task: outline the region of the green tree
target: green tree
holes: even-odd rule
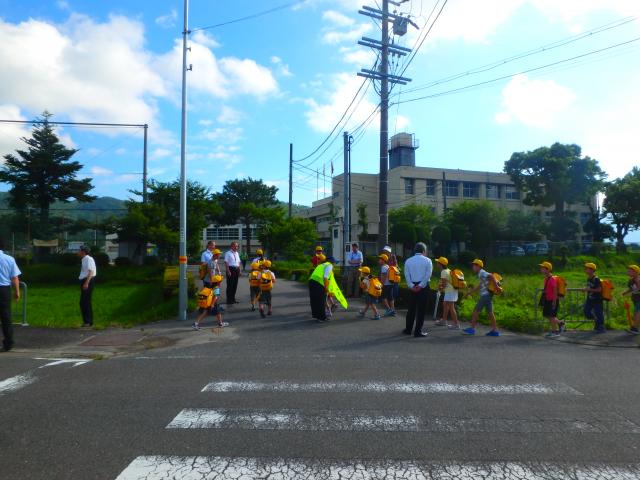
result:
[[[606,240],[615,238],[615,229],[608,223],[603,222],[607,219],[607,214],[599,209],[596,209],[590,206],[591,215],[587,221],[583,226],[583,231],[586,233],[591,235],[594,242],[601,243]]]
[[[450,248],[452,240],[452,235],[451,230],[446,224],[442,224],[435,227],[432,232],[432,237],[433,241],[437,243],[437,249],[434,249],[434,253],[438,256],[443,255],[450,255]]]
[[[497,208],[491,203],[487,201],[464,201],[454,205],[444,216],[445,222],[449,225],[464,226],[468,232],[468,236],[465,241],[471,249],[482,255],[487,255],[493,242],[499,237],[501,231],[503,231],[506,218],[505,211]],[[463,232],[463,228],[457,227],[456,228]]]
[[[437,216],[430,208],[422,205],[410,204],[389,212],[389,222],[390,226],[389,235],[391,241],[401,243],[405,249],[412,249],[418,241],[430,243],[431,237],[431,230],[437,223]]]
[[[619,253],[626,251],[626,246],[624,241],[629,232],[640,228],[640,168],[634,167],[631,172],[624,176],[609,183],[605,189],[604,211],[609,215],[612,223],[615,227],[616,246]]]
[[[285,217],[284,210],[277,209],[272,212],[273,217],[259,230],[258,237],[262,244],[272,253],[282,254],[287,260],[304,260],[306,251],[310,245],[315,244],[317,240],[317,232],[316,225],[307,219],[297,217],[289,218]],[[278,218],[274,218],[276,214]]]
[[[520,210],[509,210],[506,217],[506,221],[503,230],[499,232],[499,239],[507,241],[516,241],[539,240],[544,229],[544,225],[539,216],[533,213],[518,211]]]
[[[532,151],[514,153],[509,160],[505,162],[504,170],[511,178],[517,189],[524,194],[523,202],[527,205],[538,205],[546,207],[554,207],[554,213],[556,217],[564,217],[566,205],[571,204],[590,204],[594,196],[603,189],[606,175],[599,166],[597,161],[589,157],[582,157],[581,149],[578,145],[554,143],[551,147],[541,147]]]
[[[244,227],[246,232],[246,251],[249,252],[251,247],[251,226],[256,224],[259,228],[267,222],[275,207],[279,205],[276,199],[277,187],[264,184],[261,180],[255,180],[251,178],[236,180],[228,180],[225,184],[221,193],[217,194],[216,198],[222,210],[220,221],[227,224],[241,223]]]
[[[368,225],[367,204],[362,202],[361,202],[356,205],[356,209],[358,218],[358,225],[360,229],[360,233],[358,235],[358,239],[361,241],[365,241],[369,238]]]
[[[52,234],[50,222],[50,205],[57,201],[66,203],[74,199],[80,202],[89,202],[96,198],[87,193],[93,188],[90,178],[77,179],[77,174],[82,168],[81,164],[71,159],[78,150],[65,147],[60,141],[49,121],[51,114],[45,111],[40,119],[43,123],[34,126],[31,137],[21,139],[27,146],[27,150],[17,150],[16,155],[8,154],[4,156],[5,163],[0,170],[0,181],[11,185],[9,192],[9,206],[25,215],[29,208],[35,210],[39,217],[39,224],[36,228],[38,235],[47,236]]]

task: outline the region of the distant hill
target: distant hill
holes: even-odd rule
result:
[[[309,209],[310,207],[302,205],[297,204],[293,204],[292,207],[292,213],[294,216]],[[283,208],[288,212],[288,202],[283,202],[281,201],[280,203]]]
[[[121,216],[126,214],[125,201],[111,197],[98,197],[93,202],[85,203],[74,201],[67,203],[57,202],[51,206],[51,212],[52,216],[63,216],[67,218],[75,220],[80,219],[95,221],[96,219],[101,220],[111,216]],[[0,192],[0,215],[8,213],[8,192]]]

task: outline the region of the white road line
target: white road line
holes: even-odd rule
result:
[[[36,360],[49,360],[50,362],[37,368],[44,368],[66,364],[73,364],[73,367],[75,367],[88,363],[92,361],[91,359],[84,359],[62,358],[36,358]]]
[[[27,374],[22,374],[0,381],[0,394],[10,393],[18,390],[26,386],[35,382],[36,378],[29,373],[25,373]]]
[[[543,384],[535,383],[513,384],[495,384],[485,383],[459,384],[438,382],[426,383],[393,383],[371,382],[366,383],[344,382],[323,382],[301,383],[280,382],[268,383],[248,381],[223,381],[210,383],[203,388],[202,392],[215,392],[219,393],[232,392],[287,392],[322,393],[326,392],[337,393],[394,393],[417,394],[482,394],[505,395],[538,394],[544,395],[555,394],[582,395],[580,392],[564,384]]]
[[[323,411],[305,412],[298,410],[287,410],[205,409],[184,409],[165,428],[170,429],[230,429],[253,430],[328,431],[468,433],[597,433],[640,434],[640,425],[620,415],[613,413],[606,413],[594,415],[587,419],[573,417],[561,418],[545,417],[515,418],[476,418],[444,416],[386,414],[382,412]]]
[[[219,409],[184,409],[167,425],[166,429],[228,429],[232,428],[245,429],[322,431],[418,431],[419,420],[417,416],[409,415],[370,415],[357,413],[325,412],[309,414],[298,411],[251,411],[253,412]]]
[[[426,463],[406,461],[360,461],[338,462],[327,461],[216,457],[144,456],[136,458],[115,480],[164,480],[169,479],[192,480],[253,479],[281,479],[347,480],[354,479],[363,480],[374,479],[397,480],[405,479],[420,480],[556,480],[566,478],[581,480],[637,480],[640,476],[640,465],[588,465],[508,462],[500,463]]]

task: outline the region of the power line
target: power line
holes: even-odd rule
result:
[[[208,30],[213,29],[232,24],[261,17],[272,13],[305,3],[308,0],[297,0],[299,1],[289,2],[289,3],[274,7],[270,9],[259,12],[245,16],[220,23],[202,27],[195,28],[190,31],[191,33],[199,31]]]

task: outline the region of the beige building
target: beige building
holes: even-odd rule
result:
[[[403,133],[391,138],[390,163],[388,191],[388,207],[390,211],[413,203],[431,207],[436,214],[442,215],[446,210],[463,201],[483,200],[490,201],[500,208],[532,212],[536,212],[543,218],[550,218],[553,209],[527,206],[523,203],[521,193],[515,187],[509,176],[503,173],[463,170],[447,168],[421,167],[415,165],[415,152],[418,147],[412,135]],[[340,174],[332,178],[332,196],[316,201],[303,215],[316,223],[321,241],[326,244],[332,244],[334,253],[342,251],[350,239],[344,239],[342,234],[344,218],[344,175]],[[350,227],[351,240],[357,240],[359,232],[357,208],[358,204],[365,204],[368,221],[368,233],[374,236],[378,234],[378,174],[351,173]],[[576,220],[583,225],[590,217],[588,206],[574,206],[568,209],[578,214]]]

